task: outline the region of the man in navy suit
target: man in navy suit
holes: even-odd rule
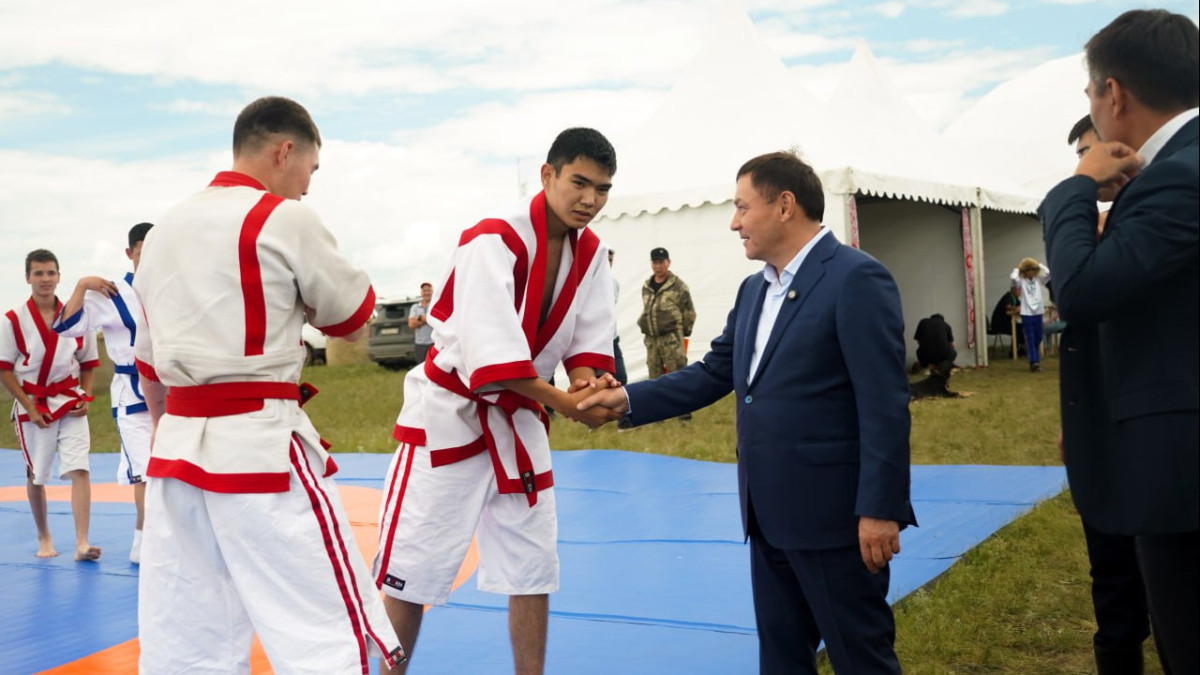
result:
[[[1196,635],[1200,632],[1200,414],[1200,359],[1200,312],[1200,152],[1197,104],[1200,99],[1200,33],[1190,18],[1160,10],[1134,10],[1121,15],[1086,44],[1090,116],[1102,140],[1081,157],[1076,174],[1050,191],[1040,208],[1050,266],[1054,271],[1059,312],[1090,348],[1080,351],[1086,365],[1062,370],[1063,447],[1073,498],[1085,522],[1106,533],[1134,535],[1156,637],[1169,673],[1200,672]],[[1102,234],[1097,235],[1097,192],[1119,187]]]
[[[740,236],[748,258],[765,262],[763,272],[744,279],[724,329],[702,361],[655,380],[601,391],[579,405],[584,408],[600,404],[627,415],[635,425],[671,418],[713,403],[736,391],[739,489],[744,531],[751,544],[751,569],[762,673],[816,673],[815,652],[822,638],[836,673],[900,673],[894,649],[894,619],[886,601],[890,560],[899,550],[899,529],[915,522],[909,496],[910,426],[902,314],[898,289],[889,271],[871,256],[841,244],[822,224],[824,200],[820,179],[795,154],[779,152],[753,158],[739,169],[732,230]]]

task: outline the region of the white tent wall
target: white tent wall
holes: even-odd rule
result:
[[[697,319],[689,344],[689,362],[700,358],[707,352],[710,341],[721,333],[741,279],[761,269],[761,264],[746,259],[740,240],[729,228],[733,212],[732,201],[719,204],[705,203],[695,207],[598,220],[593,227],[602,240],[616,250],[613,272],[622,290],[617,304],[618,333],[630,380],[644,379],[647,374],[644,341],[636,322],[642,311],[641,287],[651,274],[649,253],[651,249],[660,246],[667,249],[671,257],[671,270],[688,284],[696,307]]]
[[[960,210],[921,202],[888,200],[871,200],[860,197],[857,205],[860,247],[884,264],[892,274],[899,288],[905,324],[904,333],[908,363],[915,361],[916,342],[912,338],[917,322],[935,313],[941,313],[954,332],[959,365],[973,365],[976,361],[975,350],[967,347],[967,323],[966,283],[963,269],[962,218]]]
[[[698,316],[689,343],[688,362],[701,359],[724,327],[729,312],[733,307],[740,284],[744,278],[761,270],[762,262],[747,260],[740,239],[729,229],[734,210],[732,200],[715,204],[709,201],[673,210],[663,210],[653,213],[642,211],[636,215],[600,216],[592,227],[604,243],[615,250],[613,273],[619,284],[621,293],[617,305],[618,335],[630,380],[644,379],[647,374],[644,341],[636,322],[642,311],[641,286],[650,275],[649,250],[660,245],[671,254],[671,269],[689,285]],[[844,243],[845,196],[826,192],[824,223]],[[732,196],[734,186],[731,181],[728,192]]]

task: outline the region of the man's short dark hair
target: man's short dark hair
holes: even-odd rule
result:
[[[824,194],[820,180],[811,166],[806,163],[793,151],[763,154],[748,161],[738,170],[737,179],[748,174],[755,190],[769,202],[774,202],[784,191],[791,192],[799,205],[809,219],[818,222],[823,221],[824,207]]]
[[[600,132],[589,128],[577,127],[565,130],[558,135],[548,151],[546,162],[554,168],[556,176],[560,172],[563,166],[574,161],[580,157],[590,159],[607,170],[610,176],[616,175],[617,166],[615,150],[609,141]]]
[[[1090,132],[1095,133],[1098,137],[1098,134],[1091,119],[1090,115],[1085,115],[1072,127],[1068,137],[1068,144],[1074,144],[1085,135]]]
[[[1144,105],[1157,112],[1173,112],[1195,107],[1200,101],[1200,30],[1188,17],[1159,9],[1151,10],[1131,10],[1122,14],[1092,37],[1085,45],[1089,73],[1094,85],[1101,86],[1108,77],[1116,79]]]
[[[154,224],[143,222],[132,227],[128,234],[128,248],[133,249],[137,243],[143,241]]]
[[[41,263],[50,262],[54,263],[56,270],[59,270],[59,262],[56,256],[50,251],[46,249],[36,249],[27,255],[25,263],[25,273],[27,277],[31,271],[32,263],[37,262]]]
[[[319,148],[322,144],[320,134],[313,120],[305,108],[295,101],[284,97],[271,96],[257,99],[243,109],[236,120],[233,133],[233,153],[237,156],[258,150],[271,134],[281,134],[289,136],[299,145],[311,145]]]
[[[930,318],[933,319],[937,320],[944,321],[944,317],[942,314],[938,313],[933,313]]]

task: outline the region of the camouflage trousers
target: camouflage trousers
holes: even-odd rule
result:
[[[650,379],[656,378],[667,372],[673,372],[686,366],[687,362],[682,334],[673,333],[661,336],[643,336],[647,355],[647,365]]]

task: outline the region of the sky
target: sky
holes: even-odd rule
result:
[[[306,199],[332,231],[345,255],[369,272],[379,296],[415,296],[420,282],[440,279],[458,233],[490,210],[518,200],[521,177],[538,164],[556,133],[569,126],[594,126],[611,138],[621,157],[621,139],[633,136],[701,52],[723,0],[593,0],[587,3],[534,0],[445,0],[425,3],[354,0],[179,3],[67,0],[39,3],[0,0],[0,275],[0,309],[14,307],[29,296],[22,265],[28,250],[49,247],[61,260],[63,300],[81,275],[116,277],[126,272],[125,234],[133,224],[153,220],[231,165],[230,140],[233,121],[242,106],[263,94],[293,97],[308,108],[323,133],[321,164]],[[819,101],[830,96],[860,40],[869,45],[889,80],[933,129],[943,129],[995,86],[1051,59],[1078,53],[1089,37],[1126,9],[1151,5],[1113,0],[841,0],[743,0],[741,4],[765,42]],[[1155,5],[1197,18],[1196,2],[1171,0]],[[753,107],[755,91],[730,91]]]

